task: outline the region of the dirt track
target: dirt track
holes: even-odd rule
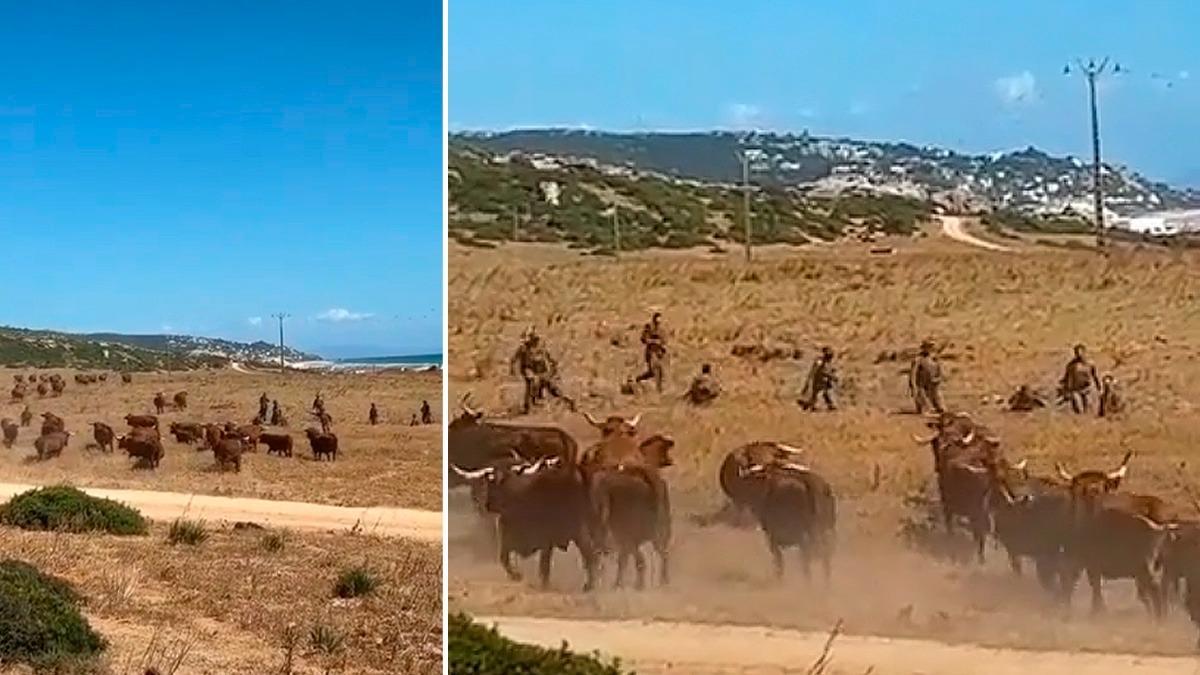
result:
[[[247,498],[223,497],[169,492],[88,488],[80,488],[91,495],[122,502],[138,510],[152,520],[167,521],[185,515],[191,518],[219,521],[249,521],[276,527],[309,530],[343,530],[357,526],[365,532],[386,536],[396,536],[424,541],[441,543],[442,517],[440,512],[387,507],[353,508],[308,503]],[[14,495],[30,490],[36,486],[0,483],[0,501],[5,501]]]
[[[945,236],[960,242],[973,246],[993,251],[1004,252],[1012,251],[1011,248],[990,242],[976,237],[965,230],[963,226],[965,218],[950,216],[941,216],[942,231]]]
[[[636,666],[640,672],[678,672],[720,674],[759,672],[804,672],[818,659],[829,635],[759,627],[639,621],[584,621],[523,617],[476,617],[484,625],[496,625],[501,633],[515,640],[556,648],[565,640],[575,651],[619,655],[622,661]],[[1069,672],[1075,675],[1123,674],[1132,675],[1200,674],[1200,659],[1099,653],[1026,651],[943,644],[934,641],[839,635],[832,648],[832,673],[862,673],[869,670],[880,675],[965,675],[1023,675],[1030,672]]]

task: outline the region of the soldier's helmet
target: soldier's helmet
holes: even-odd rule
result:
[[[1077,356],[1082,354],[1086,349],[1084,344],[1080,343],[1074,346],[1073,351]]]
[[[821,351],[822,355],[827,358],[832,358],[834,354],[832,348],[828,346],[824,346]]]
[[[929,353],[935,347],[932,341],[927,339],[921,342],[920,348],[923,353]]]

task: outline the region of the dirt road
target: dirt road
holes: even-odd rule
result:
[[[394,536],[430,542],[442,542],[442,516],[441,512],[388,507],[354,508],[299,502],[138,490],[108,489],[81,487],[88,494],[125,503],[152,520],[169,521],[181,516],[212,521],[248,521],[273,527],[308,530],[343,530],[358,526],[363,532],[387,536]],[[0,501],[4,501],[19,493],[34,489],[32,485],[0,483]]]
[[[987,241],[970,234],[964,228],[964,218],[956,216],[940,216],[943,235],[969,245],[993,251],[1006,252],[1014,250],[1008,247]]]
[[[770,628],[641,621],[584,621],[521,617],[476,617],[481,624],[496,625],[501,633],[517,641],[558,648],[564,640],[577,652],[598,651],[637,668],[639,673],[683,672],[719,675],[757,672],[806,672],[820,655],[829,635]],[[1028,651],[945,644],[933,641],[840,635],[833,644],[831,673],[860,674],[869,670],[878,675],[1017,675],[1070,672],[1074,675],[1192,675],[1200,673],[1200,659],[1099,653]]]

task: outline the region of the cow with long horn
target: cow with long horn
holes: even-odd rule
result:
[[[836,531],[836,498],[828,482],[808,466],[791,461],[785,461],[737,467],[738,478],[744,482],[748,503],[767,539],[776,577],[781,579],[784,570],[782,553],[784,548],[793,547],[800,549],[802,569],[806,578],[810,576],[810,566],[814,558],[821,563],[826,583],[830,578]]]
[[[572,437],[560,428],[544,425],[522,424],[486,419],[484,413],[469,405],[469,394],[460,401],[463,412],[447,425],[449,461],[460,468],[473,471],[486,467],[512,463],[514,456],[522,460],[535,460],[542,457],[557,457],[567,464],[575,465],[578,454],[578,445]],[[465,481],[456,472],[450,472],[449,483],[451,488],[464,485]]]

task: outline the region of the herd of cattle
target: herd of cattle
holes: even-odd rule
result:
[[[1156,620],[1181,601],[1195,624],[1200,628],[1200,520],[1172,510],[1161,497],[1122,491],[1132,452],[1115,469],[1070,471],[1058,464],[1054,476],[1032,476],[1025,461],[1014,462],[1005,456],[999,437],[967,413],[944,413],[927,418],[928,434],[913,439],[929,447],[947,535],[964,525],[974,542],[974,554],[982,564],[989,536],[1005,549],[1014,574],[1020,575],[1024,561],[1031,562],[1048,597],[1067,610],[1080,576],[1086,574],[1092,593],[1092,611],[1103,610],[1103,581],[1132,578],[1139,598]],[[586,418],[600,433],[600,439],[581,453],[577,441],[557,427],[486,420],[463,399],[463,412],[447,426],[452,488],[468,484],[478,510],[495,518],[501,564],[512,580],[520,578],[511,556],[539,554],[541,584],[548,584],[553,551],[574,543],[582,556],[586,591],[595,588],[599,560],[610,551],[617,556],[616,584],[621,586],[630,557],[636,563],[638,588],[643,585],[646,565],[641,548],[648,543],[660,557],[661,582],[668,582],[671,523],[669,492],[661,471],[671,465],[672,440],[658,434],[639,440],[638,417]],[[828,481],[802,461],[802,451],[778,442],[755,442],[730,450],[716,477],[734,512],[753,516],[765,534],[777,576],[783,573],[782,550],[798,547],[806,577],[813,561],[820,562],[828,579],[836,542],[837,500]],[[1192,506],[1200,515],[1200,501],[1191,496]]]
[[[262,424],[261,416],[257,416],[248,424],[176,421],[168,424],[168,432],[178,443],[213,452],[218,468],[240,472],[242,455],[265,445],[269,454],[293,457],[293,436],[280,427],[270,430]],[[168,413],[188,410],[188,394],[180,390],[169,399],[161,392],[154,396],[153,403],[156,414],[126,414],[124,419],[129,429],[121,436],[107,423],[91,422],[91,433],[96,449],[110,453],[117,449],[124,450],[137,466],[152,469],[157,468],[165,454],[158,416]],[[62,455],[74,433],[66,429],[65,420],[47,410],[41,414],[40,434],[32,441],[39,461],[49,460]],[[329,427],[332,419],[321,411],[322,429],[309,427],[304,432],[315,460],[337,460],[338,438]],[[11,402],[19,404],[25,401],[28,385],[35,382],[39,395],[60,396],[65,389],[65,380],[58,374],[37,376],[17,374]],[[5,448],[12,448],[18,440],[22,428],[32,427],[34,414],[27,403],[17,421],[6,417],[0,420],[0,434]],[[83,385],[107,381],[104,374],[75,375],[76,382]],[[121,376],[125,383],[132,382],[131,374],[126,373]]]

